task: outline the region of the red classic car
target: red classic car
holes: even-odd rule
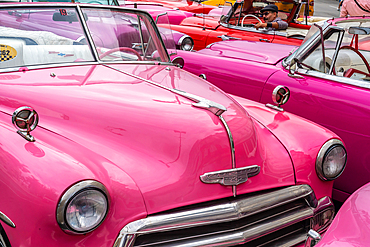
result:
[[[205,5],[200,2],[202,1],[194,0],[134,0],[137,2],[144,2],[157,3],[161,4],[161,5],[172,9],[176,9],[189,12],[200,14],[207,14],[212,10],[218,8],[215,6]]]
[[[334,215],[334,208],[330,198],[334,179],[340,176],[345,167],[346,151],[341,139],[330,130],[290,113],[278,111],[249,100],[231,97],[208,82],[179,68],[172,63],[153,19],[146,11],[112,6],[63,3],[18,3],[0,5],[0,137],[0,246],[46,246],[50,247],[71,246],[127,247],[152,246],[229,246],[273,244],[289,246],[302,243],[310,228],[322,233],[328,227]]]
[[[227,92],[235,95],[265,103],[272,103],[271,94],[278,85],[287,86],[291,92],[290,100],[284,108],[289,111],[314,121],[330,129],[342,137],[348,145],[348,166],[341,177],[334,182],[333,198],[342,202],[352,193],[361,186],[370,181],[370,167],[369,163],[370,135],[370,65],[370,17],[363,18],[344,18],[331,21],[320,27],[313,26],[308,35],[305,42],[299,47],[279,44],[267,44],[260,42],[238,41],[223,41],[212,44],[207,48],[197,52],[179,53],[185,60],[184,69],[202,77]],[[198,61],[207,61],[202,64]]]
[[[231,6],[225,6],[222,8],[211,11],[208,15],[204,15],[185,18],[180,25],[172,25],[172,29],[187,34],[192,37],[195,43],[194,48],[196,50],[202,49],[212,43],[222,40],[233,39],[237,39],[287,44],[300,45],[310,27],[311,23],[304,13],[308,13],[308,5],[306,1],[283,0],[279,0],[278,3],[294,3],[293,8],[288,13],[283,10],[279,10],[278,16],[290,24],[287,30],[269,31],[261,28],[257,30],[253,25],[258,22],[263,22],[263,18],[260,15],[260,10],[270,2],[268,0],[258,1],[246,0],[244,1],[237,1]],[[301,19],[304,21],[297,21]]]

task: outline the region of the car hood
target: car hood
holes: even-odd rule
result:
[[[221,56],[227,58],[241,59],[242,60],[260,62],[258,63],[275,64],[279,62],[279,61],[290,54],[297,46],[269,43],[239,40],[233,40],[231,41],[223,41],[214,43],[207,48],[202,50],[198,51],[200,53],[218,56]]]
[[[236,165],[240,167],[259,164],[267,165],[279,163],[285,164],[276,175],[273,170],[261,168],[261,173],[249,179],[248,187],[243,189],[243,193],[295,184],[292,164],[284,147],[274,138],[267,136],[268,141],[275,147],[273,156],[265,151],[269,143],[263,143],[264,138],[258,138],[254,122],[245,110],[218,89],[205,81],[174,66],[142,65],[101,65],[91,65],[46,69],[9,73],[1,78],[0,83],[2,94],[0,101],[1,111],[11,114],[20,106],[30,106],[36,110],[40,118],[39,127],[32,132],[37,142],[49,142],[38,134],[38,130],[45,129],[85,147],[89,150],[102,156],[131,177],[142,194],[148,213],[153,213],[191,204],[232,196],[232,187],[218,184],[206,184],[201,182],[199,177],[208,172],[231,169],[232,163],[229,140],[226,130],[219,117],[210,111],[193,105],[194,101],[170,90],[175,89],[209,99],[226,107],[227,111],[222,114],[234,137]],[[90,170],[96,169],[95,165],[85,164],[86,174],[91,174]],[[90,179],[103,180],[98,172]],[[98,165],[104,167],[104,163]],[[85,178],[85,174],[80,175]]]

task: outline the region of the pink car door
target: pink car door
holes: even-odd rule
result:
[[[266,83],[261,99],[261,103],[272,103],[271,94],[275,87],[279,85],[287,86],[291,91],[290,99],[287,104],[283,106],[285,110],[309,119],[330,129],[340,136],[346,144],[348,152],[348,161],[347,166],[342,175],[335,181],[333,195],[336,200],[343,201],[358,188],[370,181],[370,140],[370,67],[366,57],[370,55],[369,51],[356,49],[346,42],[352,40],[352,35],[348,33],[329,27],[324,32],[324,52],[323,54],[320,36],[302,46],[297,52],[307,49],[305,55],[291,59],[297,61],[294,75],[288,71],[289,65],[285,64],[285,68],[273,74]],[[323,61],[325,55],[325,67]]]

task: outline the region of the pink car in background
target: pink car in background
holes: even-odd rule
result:
[[[163,6],[159,4],[138,2],[122,1],[120,3],[116,0],[75,0],[76,3],[88,3],[108,5],[117,6],[122,6],[128,8],[135,8],[143,10],[148,11],[155,20],[156,22],[161,23],[162,27],[159,28],[159,30],[167,48],[168,49],[178,49],[187,51],[191,51],[194,46],[194,41],[190,36],[183,33],[177,31],[171,30],[171,24],[177,24],[185,18],[193,15],[194,14],[189,12],[178,10],[170,9]],[[37,0],[20,0],[20,2],[72,2],[69,0],[45,0],[41,1]],[[47,25],[50,21],[42,20],[41,19],[41,23]],[[135,27],[136,23],[122,23],[125,25],[129,24]]]
[[[271,94],[277,86],[283,85],[289,88],[291,92],[290,100],[283,108],[288,111],[309,119],[330,129],[339,135],[348,146],[348,166],[340,178],[334,182],[333,198],[342,202],[358,188],[370,181],[369,151],[370,147],[370,65],[370,17],[358,17],[333,20],[324,24],[321,31],[316,25],[311,28],[303,44],[299,47],[294,46],[243,41],[231,41],[217,42],[198,52],[188,52],[179,53],[185,60],[184,69],[204,78],[221,89],[231,94],[263,103],[273,104]],[[200,65],[198,61],[207,61]]]
[[[353,193],[345,202],[337,213],[333,222],[323,237],[316,233],[311,231],[309,235],[313,236],[307,241],[306,246],[327,247],[337,247],[370,246],[370,209],[369,205],[370,191],[370,182]]]
[[[331,131],[295,115],[266,107],[261,104],[237,97],[233,98],[209,83],[179,68],[172,63],[153,19],[146,11],[113,6],[61,3],[1,4],[0,43],[0,133],[1,137],[0,160],[0,247],[56,246],[138,247],[143,246],[228,246],[272,244],[290,246],[302,244],[309,229],[323,233],[330,224],[335,213],[331,199],[333,180],[340,176],[346,165],[346,150],[340,138]],[[136,25],[122,25],[126,22]]]

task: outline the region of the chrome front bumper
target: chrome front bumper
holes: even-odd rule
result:
[[[155,215],[129,223],[123,228],[115,242],[114,247],[133,247],[156,246],[165,247],[169,246],[184,247],[209,246],[232,246],[246,243],[250,246],[291,246],[303,242],[309,229],[314,229],[322,232],[332,221],[334,214],[334,207],[329,197],[321,198],[318,202],[311,187],[307,185],[298,185],[271,191],[210,202],[191,206]]]

